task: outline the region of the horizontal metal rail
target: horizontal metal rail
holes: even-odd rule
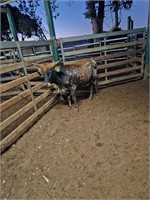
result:
[[[143,41],[137,41],[119,44],[109,45],[98,47],[86,49],[73,51],[68,52],[64,52],[64,56],[76,55],[81,54],[93,52],[102,51],[114,49],[128,47],[136,45],[140,45],[141,43],[141,45],[145,43],[144,39]]]
[[[64,38],[60,38],[60,41],[64,42],[62,43],[67,42],[71,42],[75,41],[86,40],[98,38],[110,37],[115,36],[125,35],[129,34],[129,36],[132,34],[139,34],[145,32],[146,32],[146,27],[143,28],[130,30],[120,31],[114,32],[110,32],[98,34],[85,35],[81,36],[71,37]]]
[[[17,48],[15,49],[19,48],[17,46],[17,42],[21,48],[26,47],[35,47],[46,46],[50,45],[49,46],[51,45],[51,40],[46,40],[48,41],[16,41],[18,42],[14,41],[1,41],[0,43],[1,49],[6,49],[4,50],[9,49]]]

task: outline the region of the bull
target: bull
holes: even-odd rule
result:
[[[45,85],[50,86],[50,84],[55,83],[59,88],[61,94],[67,98],[69,110],[72,106],[71,100],[72,101],[73,100],[75,107],[75,111],[77,112],[79,111],[79,107],[77,101],[77,89],[79,88],[83,88],[87,86],[91,87],[90,88],[90,94],[89,98],[91,101],[93,94],[93,89],[97,90],[96,91],[97,96],[98,98],[97,79],[97,63],[92,59],[91,59],[87,61],[87,59],[83,59],[78,61],[73,61],[67,64],[63,64],[59,61],[55,63],[50,63],[38,64],[38,65],[42,70],[44,78],[44,81]]]

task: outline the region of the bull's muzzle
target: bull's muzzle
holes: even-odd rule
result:
[[[46,87],[50,87],[51,85],[51,83],[45,83],[44,81],[44,86]]]

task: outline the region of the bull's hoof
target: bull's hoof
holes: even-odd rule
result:
[[[99,95],[96,95],[96,99],[99,100]]]
[[[59,88],[55,83],[52,83],[51,86],[56,90],[60,89]]]
[[[77,108],[75,108],[75,112],[78,113],[79,111],[79,109]]]
[[[49,83],[45,83],[44,81],[44,87],[49,88],[51,88],[51,85],[53,84]]]
[[[89,101],[91,101],[93,98],[94,97],[89,97]]]
[[[61,94],[61,92],[59,88],[56,90],[56,93]]]
[[[72,107],[70,106],[68,106],[68,110],[71,110]]]

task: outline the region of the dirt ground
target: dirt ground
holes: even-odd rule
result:
[[[74,109],[68,110],[66,105],[58,104],[48,112],[6,152],[1,157],[1,199],[82,199],[149,199],[149,133],[148,129],[149,125],[149,110],[148,87],[148,81],[137,81],[107,88],[101,90],[97,100],[95,95],[93,100],[83,99],[79,100],[80,106],[80,110],[78,114],[74,113]]]

